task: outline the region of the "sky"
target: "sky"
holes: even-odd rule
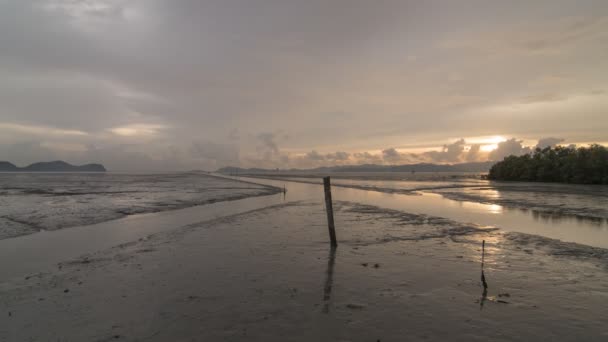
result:
[[[0,158],[22,166],[32,162],[61,159],[76,164],[98,162],[115,171],[169,171],[199,169],[212,170],[228,165],[245,167],[296,168],[366,163],[401,164],[421,162],[452,163],[503,159],[505,155],[526,153],[536,146],[608,143],[608,1],[563,0],[535,1],[465,0],[459,1],[353,0],[0,0]]]

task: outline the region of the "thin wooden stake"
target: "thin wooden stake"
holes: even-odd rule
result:
[[[482,269],[484,264],[485,258],[485,240],[482,240]]]
[[[330,176],[323,178],[324,184],[325,199],[327,215],[328,225],[331,244],[332,248],[337,246],[337,241],[334,222],[333,209],[331,190]]]
[[[484,272],[485,254],[485,240],[483,240],[482,243],[482,253],[481,272],[481,279],[484,290],[486,290],[488,286],[486,281]]]

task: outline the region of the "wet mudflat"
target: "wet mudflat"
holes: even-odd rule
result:
[[[45,231],[94,224],[137,214],[166,211],[223,201],[276,193],[276,189],[263,186],[215,177],[200,173],[150,174],[131,174],[109,173],[105,174],[61,173],[0,173],[0,240]]]
[[[590,254],[563,254],[559,243],[541,237],[529,238],[522,234],[491,230],[438,217],[419,215],[357,203],[337,201],[335,207],[339,247],[333,251],[329,246],[322,201],[287,201],[281,204],[160,232],[145,238],[62,262],[49,271],[2,283],[0,341],[309,341],[490,340],[604,341],[607,337],[605,301],[608,296],[608,261],[603,249],[592,249]],[[481,243],[486,240],[484,274],[488,286],[485,294],[481,279]]]
[[[307,341],[500,340],[604,341],[607,337],[608,249],[492,227],[483,223],[483,217],[502,217],[489,211],[494,205],[449,200],[437,194],[410,195],[334,187],[335,213],[339,245],[334,251],[329,246],[322,186],[272,180],[255,180],[268,185],[286,187],[287,193],[238,200],[151,214],[135,215],[94,225],[34,234],[0,241],[2,256],[0,290],[0,341]],[[487,289],[481,277],[482,243],[486,241],[483,273]],[[521,215],[523,222],[545,222]]]

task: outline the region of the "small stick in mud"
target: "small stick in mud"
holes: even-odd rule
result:
[[[330,177],[328,176],[323,178],[324,184],[325,199],[327,215],[328,224],[331,246],[333,247],[337,247],[337,241],[334,222],[333,209],[332,201],[331,188]]]

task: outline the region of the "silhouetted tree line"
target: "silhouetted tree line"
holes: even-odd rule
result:
[[[537,148],[534,152],[520,156],[510,156],[494,165],[490,170],[488,178],[493,180],[556,182],[583,184],[608,184],[608,148],[595,144],[588,147],[566,147],[558,146],[553,148],[549,147],[543,149]]]

